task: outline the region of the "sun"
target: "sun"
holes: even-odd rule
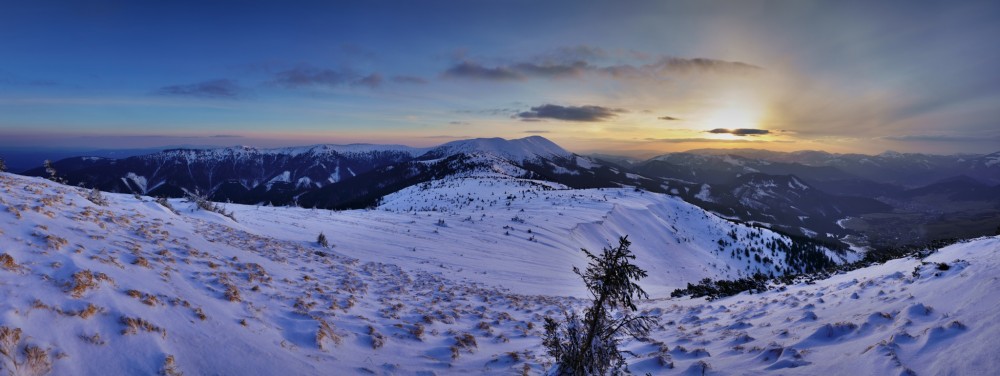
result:
[[[707,110],[705,119],[699,123],[704,130],[710,130],[720,128],[730,129],[745,128],[755,129],[759,127],[763,112],[762,107],[752,99],[743,97],[738,97],[734,98],[730,97],[723,100],[712,108]]]

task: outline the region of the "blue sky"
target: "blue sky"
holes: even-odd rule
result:
[[[1000,151],[1000,43],[1000,3],[988,2],[621,1],[415,1],[299,2],[248,1],[196,2],[99,1],[89,2],[0,2],[0,146],[132,147],[171,145],[279,145],[362,142],[431,145],[458,138],[546,136],[572,150],[644,155],[706,147],[749,147],[782,150],[818,149],[842,152],[915,151],[941,153]]]

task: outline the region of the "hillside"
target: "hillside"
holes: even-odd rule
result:
[[[703,363],[719,374],[796,365],[807,375],[844,366],[839,353],[861,356],[856,366],[887,370],[973,370],[993,364],[980,340],[956,341],[963,337],[991,338],[991,273],[999,240],[991,239],[950,247],[930,259],[949,263],[951,271],[935,272],[933,263],[921,267],[920,278],[910,274],[920,261],[904,260],[758,296],[740,295],[715,302],[667,298],[667,291],[685,281],[732,276],[769,265],[725,257],[728,249],[755,248],[759,240],[780,241],[781,236],[727,222],[672,197],[626,189],[570,190],[556,184],[477,173],[412,187],[386,198],[378,210],[335,212],[305,209],[226,205],[236,221],[176,199],[169,201],[176,213],[148,198],[105,193],[106,207],[87,200],[88,191],[9,174],[0,175],[2,243],[0,326],[22,331],[17,347],[34,346],[34,364],[51,363],[54,374],[147,374],[170,370],[198,373],[300,374],[347,373],[539,373],[549,366],[539,340],[541,318],[581,304],[585,292],[570,267],[585,265],[579,247],[596,250],[619,234],[630,233],[640,263],[652,275],[642,283],[655,297],[639,307],[662,321],[647,341],[632,341],[626,345],[638,355],[631,367],[638,372],[686,371]],[[965,362],[931,362],[938,351],[961,353]],[[726,238],[731,231],[737,239],[719,252],[715,237]],[[331,239],[331,249],[318,246],[314,241],[321,230]]]

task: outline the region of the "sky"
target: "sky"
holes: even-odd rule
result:
[[[701,148],[747,148],[872,153],[888,150],[945,154],[1000,152],[1000,1],[946,1],[418,1],[16,1],[0,0],[0,147],[140,148],[181,145],[246,145],[266,147],[327,143],[388,143],[429,146],[461,138],[545,136],[572,151],[644,156]]]

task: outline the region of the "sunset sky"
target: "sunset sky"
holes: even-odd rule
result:
[[[191,1],[110,1],[66,2],[0,0],[0,147],[56,146],[61,147],[131,148],[171,145],[264,146],[366,142],[428,146],[460,138],[544,136],[573,151],[643,155],[708,147],[877,153],[887,150],[936,153],[986,153],[1000,150],[1000,2],[930,1],[398,1]]]

